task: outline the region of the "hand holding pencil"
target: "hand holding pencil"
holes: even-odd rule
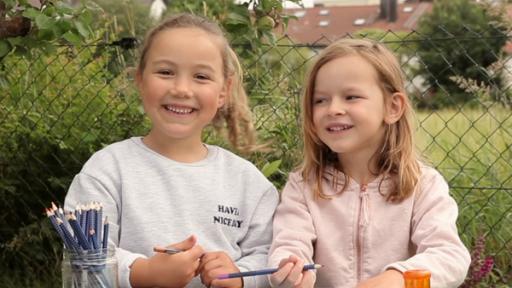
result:
[[[212,286],[227,287],[243,287],[242,277],[270,275],[270,283],[272,287],[285,288],[313,288],[317,276],[311,270],[323,267],[319,264],[305,264],[304,260],[292,255],[288,258],[282,260],[278,268],[269,268],[265,269],[241,272],[239,270],[229,256],[224,252],[221,251],[217,252],[207,252],[202,255],[200,264],[197,270],[201,277],[201,281],[208,287]],[[170,247],[154,247],[153,251],[157,252],[174,255],[185,251]]]
[[[132,280],[132,274],[130,280],[133,286],[138,286],[138,284],[149,283],[153,286],[162,287],[184,287],[197,275],[196,272],[200,262],[200,258],[204,251],[200,245],[197,245],[197,240],[195,236],[191,236],[186,239],[178,243],[176,243],[164,248],[160,247],[155,247],[155,251],[164,253],[156,253],[148,259],[144,259],[140,258],[136,260],[132,266],[131,273],[135,276],[141,276],[135,280],[141,280],[138,282]]]
[[[312,271],[306,268],[315,269],[321,267],[321,265],[315,264],[311,264],[305,265],[305,261],[294,255],[292,255],[288,258],[285,258],[280,262],[278,270],[269,277],[271,287],[286,288],[299,287],[306,288],[310,288],[314,287],[314,283],[316,279],[316,275]]]
[[[221,251],[217,251],[215,252],[207,252],[203,255],[201,259],[201,263],[198,269],[201,279],[202,283],[208,287],[214,287],[235,288],[243,286],[243,279],[239,277],[223,278],[219,276],[224,275],[228,273],[236,273],[241,272],[229,255],[225,252]]]

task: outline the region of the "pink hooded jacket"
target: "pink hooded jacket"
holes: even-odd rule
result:
[[[393,268],[402,272],[411,269],[427,269],[432,273],[431,288],[458,287],[464,280],[470,264],[470,255],[458,236],[456,222],[458,211],[456,202],[449,195],[449,188],[442,176],[433,168],[422,166],[420,180],[414,195],[399,203],[386,202],[384,195],[390,187],[390,180],[385,179],[381,186],[381,194],[378,189],[381,177],[366,185],[360,185],[351,179],[345,191],[329,200],[315,199],[310,186],[305,184],[300,173],[291,173],[282,194],[282,199],[274,217],[274,235],[269,257],[269,267],[277,267],[280,261],[292,254],[299,256],[307,262],[325,265],[316,272],[315,288],[353,288],[361,281],[375,276],[389,268]],[[329,178],[323,182],[324,194],[335,195],[332,182]]]

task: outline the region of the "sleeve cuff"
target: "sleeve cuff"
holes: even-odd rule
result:
[[[141,258],[148,258],[142,254],[132,253],[121,249],[117,249],[116,254],[117,252],[118,266],[118,276],[119,284],[121,288],[131,288],[130,279],[129,281],[130,275],[130,268],[132,264],[136,259]]]
[[[387,270],[392,269],[396,270],[402,273],[408,270],[409,270],[409,268],[403,265],[398,262],[394,263],[392,263],[384,267],[381,272],[383,272]]]

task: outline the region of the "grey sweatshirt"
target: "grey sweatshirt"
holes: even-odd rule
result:
[[[208,153],[206,159],[193,163],[185,163],[177,162],[163,156],[148,148],[142,141],[141,136],[129,139],[110,145],[94,154],[86,163],[79,174],[75,176],[65,200],[65,209],[74,210],[77,204],[98,201],[102,203],[104,208],[104,215],[108,217],[110,224],[110,241],[117,245],[116,254],[118,262],[119,280],[121,287],[130,287],[129,279],[130,267],[134,260],[140,257],[150,257],[153,253],[152,248],[156,245],[167,245],[181,241],[193,234],[197,236],[198,242],[206,251],[225,251],[233,260],[242,272],[266,267],[268,251],[272,236],[272,218],[279,199],[276,189],[260,172],[253,164],[220,147],[207,145]],[[244,287],[268,287],[266,276],[244,278]],[[203,287],[199,277],[195,277],[187,287]]]

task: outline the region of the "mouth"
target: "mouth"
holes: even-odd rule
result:
[[[330,125],[325,129],[329,132],[337,132],[346,131],[354,127],[354,125],[342,124],[336,124],[334,125]]]
[[[183,115],[191,114],[193,112],[197,110],[197,109],[191,107],[176,105],[162,105],[165,110],[178,114]]]

